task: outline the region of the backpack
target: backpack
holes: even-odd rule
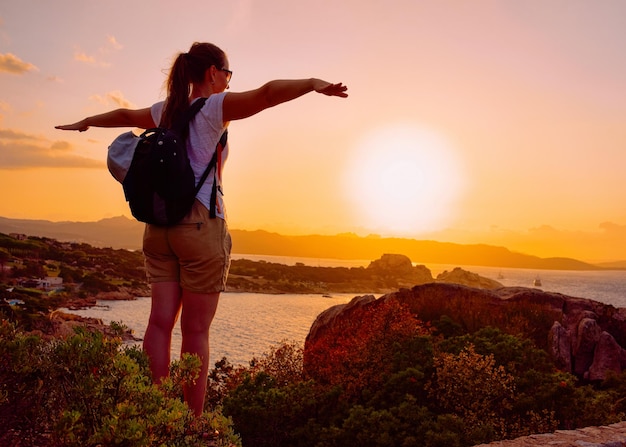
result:
[[[214,169],[214,180],[211,198],[210,217],[215,219],[217,198],[217,154],[226,146],[227,132],[223,134],[209,163],[197,185],[187,152],[186,141],[189,131],[189,123],[204,105],[206,98],[200,98],[191,105],[185,114],[177,119],[171,129],[159,127],[146,130],[138,137],[131,132],[125,133],[116,138],[109,148],[107,162],[110,172],[123,186],[125,197],[129,204],[132,215],[139,221],[160,226],[176,225],[191,210],[196,196],[209,174]]]

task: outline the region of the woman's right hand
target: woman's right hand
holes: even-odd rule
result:
[[[139,109],[129,109],[123,108],[117,109],[97,115],[91,116],[72,124],[55,126],[56,129],[65,130],[71,130],[83,132],[87,130],[91,127],[103,127],[107,128],[124,127],[135,127],[144,129],[148,129],[156,126],[151,115],[151,107]]]
[[[76,131],[83,132],[89,129],[89,128],[90,127],[85,124],[85,120],[80,121],[72,124],[55,126],[56,129],[65,130],[72,130]]]

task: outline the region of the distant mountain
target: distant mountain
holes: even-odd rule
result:
[[[430,264],[474,265],[519,268],[571,270],[594,270],[604,268],[620,268],[616,265],[612,266],[604,265],[602,267],[569,258],[540,258],[535,256],[512,252],[506,248],[481,244],[467,245],[443,242],[410,239],[371,237],[361,237],[351,234],[328,236],[321,235],[287,236],[260,230],[255,231],[231,230],[234,253],[334,259],[359,259],[368,260],[379,259],[384,254],[405,254],[415,263]],[[61,241],[83,242],[98,247],[141,249],[143,230],[143,224],[122,216],[102,220],[95,222],[54,222],[42,220],[13,219],[0,217],[0,233],[15,233],[52,238]]]
[[[143,224],[122,216],[100,220],[96,222],[74,222],[70,221],[54,222],[43,220],[9,219],[11,218],[0,217],[0,232],[5,234],[18,233],[35,236],[52,238],[60,241],[69,242],[87,243],[96,247],[106,247],[132,249],[140,249],[142,244]]]
[[[605,269],[607,269],[626,270],[626,259],[621,261],[606,262],[598,263],[597,265]]]
[[[233,248],[236,253],[257,254],[319,258],[354,259],[373,260],[389,253],[406,255],[415,263],[432,264],[474,265],[519,268],[569,270],[597,270],[601,267],[569,258],[544,258],[512,252],[506,248],[481,244],[468,245],[424,240],[372,237],[359,237],[351,234],[330,236],[317,235],[301,236],[285,236],[260,230],[254,231],[231,230],[233,241]]]

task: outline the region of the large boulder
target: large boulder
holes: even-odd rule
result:
[[[484,277],[472,272],[463,269],[459,267],[456,267],[450,272],[446,270],[437,276],[436,281],[441,282],[460,284],[483,289],[497,289],[505,286],[502,284],[495,280]]]
[[[369,270],[383,272],[389,272],[399,276],[406,274],[411,274],[413,270],[413,266],[410,258],[405,255],[397,254],[383,254],[380,259],[370,262],[367,268]]]
[[[401,286],[407,285],[410,287],[417,284],[421,284],[434,281],[431,272],[425,265],[413,266],[412,262],[407,256],[399,254],[383,254],[380,259],[370,262],[366,270],[380,277],[392,277],[400,280]]]
[[[572,341],[570,332],[557,321],[555,321],[552,326],[548,334],[548,345],[549,353],[554,360],[557,368],[564,371],[571,371],[572,355]]]
[[[617,374],[621,373],[626,367],[626,351],[616,341],[612,335],[605,331],[600,334],[595,348],[593,361],[587,372],[585,377],[592,381],[604,379],[607,373],[611,371]]]
[[[582,376],[588,371],[593,362],[595,349],[600,339],[600,335],[602,331],[596,320],[591,318],[583,318],[579,321],[573,353],[574,361],[573,372],[578,375]]]

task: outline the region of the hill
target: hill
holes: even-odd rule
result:
[[[5,234],[16,233],[49,238],[64,242],[86,243],[96,247],[110,247],[116,249],[129,249],[133,250],[141,248],[143,229],[143,224],[122,216],[100,220],[95,222],[79,222],[67,221],[55,222],[44,220],[15,219],[0,217],[0,232]]]
[[[605,262],[596,264],[600,267],[611,270],[612,269],[618,270],[622,270],[626,269],[626,260],[622,260],[624,261]]]
[[[346,234],[330,236],[321,235],[287,236],[260,230],[252,231],[231,229],[234,253],[243,254],[270,255],[317,258],[346,259],[377,259],[386,253],[404,253],[415,263],[430,264],[479,265],[486,266],[518,268],[570,270],[596,270],[607,267],[590,264],[570,258],[545,258],[513,252],[503,247],[480,244],[467,245],[444,242],[400,238],[360,237],[353,234]],[[122,248],[135,250],[141,247],[143,224],[121,216],[93,222],[54,222],[43,220],[10,219],[0,216],[0,233],[22,233],[28,235],[52,238],[60,241],[85,243],[98,247]]]
[[[407,255],[414,263],[425,264],[433,264],[474,265],[519,268],[569,270],[597,270],[601,267],[569,258],[540,258],[535,256],[512,252],[506,248],[482,244],[466,245],[444,242],[397,238],[359,237],[351,234],[330,236],[317,235],[301,236],[286,236],[259,230],[253,231],[231,230],[234,250],[238,253],[289,256],[301,256],[315,258],[356,259],[376,259],[387,253],[401,253]]]

